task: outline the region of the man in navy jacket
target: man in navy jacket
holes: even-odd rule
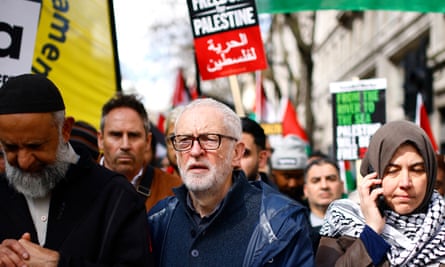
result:
[[[245,146],[240,140],[242,131],[240,119],[230,108],[212,99],[207,98],[193,101],[186,107],[176,120],[174,135],[171,139],[177,157],[178,165],[184,185],[174,190],[175,195],[160,202],[149,212],[149,224],[153,240],[153,250],[156,263],[161,266],[313,266],[313,257],[306,208],[288,198],[261,181],[250,183],[242,171],[238,170]]]

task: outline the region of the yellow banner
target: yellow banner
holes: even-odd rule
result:
[[[117,91],[116,72],[113,39],[110,23],[110,11],[108,1],[100,0],[89,0],[61,1],[43,0],[39,25],[37,34],[32,68],[32,72],[44,74],[52,80],[60,89],[64,99],[68,116],[72,116],[77,120],[87,121],[97,127],[99,126],[101,107]]]

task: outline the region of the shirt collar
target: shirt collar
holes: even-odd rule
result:
[[[137,174],[132,178],[131,182],[133,185],[137,185],[137,183],[142,175],[144,170],[144,168],[141,168]],[[104,166],[104,156],[102,156],[99,161],[99,165]]]

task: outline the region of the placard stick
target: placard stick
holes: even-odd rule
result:
[[[236,113],[241,117],[244,117],[245,115],[244,110],[242,104],[240,89],[238,83],[236,75],[230,75],[229,78],[230,85],[234,102],[235,108]]]

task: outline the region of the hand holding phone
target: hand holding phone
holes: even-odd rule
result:
[[[385,199],[383,195],[384,194],[380,194],[377,198],[376,202],[377,208],[378,208],[380,213],[383,218],[385,216],[384,211],[386,206]],[[374,170],[372,166],[370,164],[368,167],[368,174],[374,172]],[[381,184],[380,184],[373,186],[371,189],[371,191],[377,188],[381,188]]]

